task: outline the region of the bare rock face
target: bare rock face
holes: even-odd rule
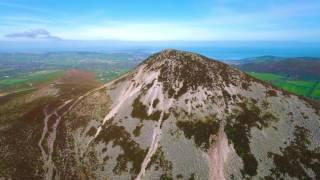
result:
[[[78,97],[57,104],[53,110],[46,112],[44,117],[49,133],[48,137],[42,137],[40,132],[47,130],[41,126],[27,130],[36,139],[42,139],[41,143],[29,145],[34,148],[32,153],[26,152],[26,158],[38,161],[30,168],[34,174],[27,174],[32,177],[43,179],[189,179],[284,179],[292,178],[301,179],[320,179],[320,124],[319,105],[310,101],[275,88],[225,64],[196,54],[174,50],[165,50],[150,57],[132,71],[114,81]],[[8,163],[9,150],[15,148],[13,144],[3,144],[8,138],[6,132],[16,126],[12,125],[0,130],[0,153],[4,163],[0,162],[0,177],[11,178],[15,176],[13,169],[24,171],[25,167]],[[23,156],[22,152],[16,151],[14,155]],[[21,141],[26,141],[27,137],[21,137]],[[19,176],[24,177],[23,173]]]

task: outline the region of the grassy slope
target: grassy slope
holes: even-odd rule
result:
[[[320,82],[318,82],[318,83],[314,90],[313,91],[311,96],[316,98],[319,99],[320,99],[319,96],[320,98]]]
[[[261,80],[270,82],[271,83],[278,87],[293,93],[297,94],[316,99],[320,99],[320,86],[319,82],[312,81],[298,80],[291,80],[284,76],[271,73],[262,73],[250,72],[247,74],[249,74],[254,77]]]
[[[268,81],[278,80],[284,78],[283,76],[270,73],[262,73],[251,72],[247,73],[250,74],[250,75],[255,77],[256,78],[261,80]]]

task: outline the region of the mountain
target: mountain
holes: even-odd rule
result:
[[[259,57],[251,59],[247,59],[242,62],[245,62],[237,65],[238,68],[244,71],[262,72],[271,73],[276,73],[285,75],[289,76],[293,78],[299,79],[320,80],[320,59],[318,58],[303,57],[291,58],[285,58],[269,56]]]
[[[35,92],[17,97],[12,97],[1,104],[0,135],[0,177],[18,179],[167,179],[286,179],[290,178],[305,179],[320,179],[320,151],[319,147],[320,131],[320,105],[312,101],[275,88],[221,62],[196,54],[174,50],[165,50],[151,56],[131,71],[117,79],[83,94],[75,93],[70,94],[69,89],[61,88],[61,82],[47,87],[44,95],[39,98],[29,99],[40,93]]]

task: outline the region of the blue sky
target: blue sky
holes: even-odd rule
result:
[[[49,40],[113,40],[136,41],[163,41],[172,40],[195,41],[315,41],[320,42],[320,0],[242,0],[163,0],[159,1],[147,0],[26,0],[0,0],[0,40],[11,41],[30,40],[34,41]]]

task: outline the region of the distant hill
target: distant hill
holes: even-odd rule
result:
[[[237,65],[238,68],[244,71],[251,72],[275,73],[289,76],[290,78],[299,79],[316,80],[320,80],[320,58],[303,57],[291,58],[286,58],[270,56],[263,56],[261,57],[251,58],[242,60],[242,64]]]

